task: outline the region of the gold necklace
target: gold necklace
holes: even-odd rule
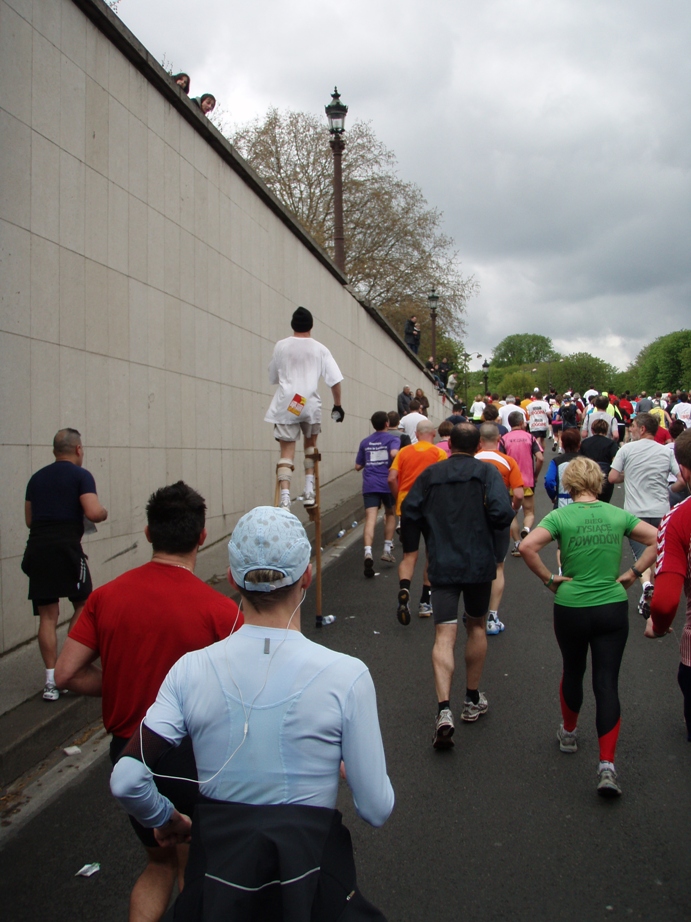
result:
[[[177,563],[159,558],[153,555],[152,560],[168,566],[185,569],[190,572],[194,572],[192,568],[186,565]]]

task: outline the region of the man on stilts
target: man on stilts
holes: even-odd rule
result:
[[[269,367],[269,382],[278,386],[264,420],[274,424],[274,437],[280,444],[280,457],[277,467],[277,505],[289,509],[291,504],[290,489],[295,457],[295,444],[302,432],[304,443],[305,488],[303,495],[304,505],[309,508],[316,503],[314,472],[317,436],[321,429],[321,400],[318,390],[320,377],[331,388],[334,404],[331,416],[336,422],[342,422],[345,414],[340,404],[342,375],[329,350],[310,336],[313,323],[312,313],[304,307],[298,307],[290,320],[294,335],[276,343]]]

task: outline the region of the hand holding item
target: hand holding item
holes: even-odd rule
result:
[[[340,423],[344,420],[345,414],[341,406],[335,404],[331,412],[331,417],[335,422]]]

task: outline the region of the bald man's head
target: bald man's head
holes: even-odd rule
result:
[[[436,427],[430,420],[425,420],[418,423],[416,427],[416,434],[419,440],[432,442],[436,431]]]

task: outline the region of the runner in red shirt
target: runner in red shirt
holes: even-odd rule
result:
[[[681,661],[678,672],[678,682],[684,697],[684,714],[687,730],[687,738],[691,742],[691,496],[674,507],[661,521],[658,533],[658,553],[655,571],[656,576],[653,596],[650,605],[651,615],[646,624],[645,636],[651,638],[663,636],[669,632],[677,610],[682,588],[686,596],[686,620],[681,639],[680,650]],[[687,485],[691,486],[691,430],[687,430],[676,438],[675,453],[681,475]]]
[[[153,546],[152,560],[104,585],[90,595],[76,625],[72,628],[56,665],[56,680],[63,686],[81,695],[102,696],[103,724],[112,735],[111,760],[115,762],[153,703],[168,671],[182,655],[219,641],[244,624],[238,606],[193,575],[198,550],[206,538],[204,498],[181,481],[154,492],[148,503],[146,536]],[[130,919],[159,919],[166,910],[176,878],[181,886],[188,846],[159,847],[151,831],[130,818],[133,826],[146,850],[149,862],[133,888],[130,900]],[[162,774],[196,780],[196,766],[188,737],[171,753],[166,766],[157,769]],[[157,780],[157,785],[182,812],[189,813],[198,792],[196,783]],[[94,665],[100,655],[102,668]]]

